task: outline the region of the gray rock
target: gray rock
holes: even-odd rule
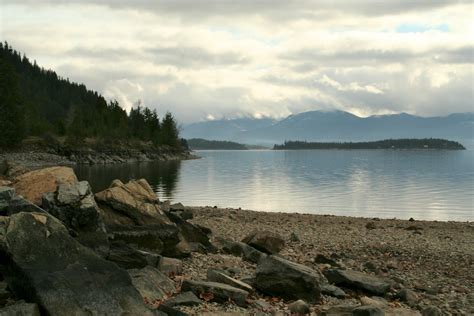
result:
[[[369,306],[361,306],[354,309],[353,308],[352,315],[357,316],[383,316],[386,314],[385,313],[381,308],[374,306]]]
[[[249,285],[248,284],[233,278],[227,275],[222,271],[215,269],[208,269],[207,272],[207,280],[213,282],[228,284],[228,285],[244,290],[248,292],[252,292],[253,288]]]
[[[130,276],[133,284],[135,288],[139,291],[144,301],[150,303],[150,304],[164,298],[175,291],[175,286],[174,282],[165,275],[155,268],[147,265],[144,269],[133,269],[127,270]]]
[[[72,184],[59,184],[55,193],[45,193],[42,198],[42,205],[45,210],[63,222],[68,229],[73,231],[77,240],[84,245],[93,249],[104,256],[106,256],[109,250],[108,236],[102,219],[101,212],[96,203],[90,187],[88,181],[83,181]]]
[[[182,261],[178,259],[165,257],[161,257],[158,264],[158,269],[163,273],[166,275],[170,276],[181,275],[183,270],[183,265]]]
[[[199,281],[185,280],[182,285],[182,290],[187,291],[191,291],[199,297],[203,294],[207,294],[208,293],[212,294],[211,301],[222,302],[226,302],[230,300],[234,301],[238,305],[244,307],[247,305],[247,298],[249,294],[248,292],[231,286],[226,284],[211,282]]]
[[[340,267],[340,266],[336,261],[321,254],[319,254],[315,257],[314,261],[315,263],[324,264],[328,264],[335,267]]]
[[[443,315],[442,311],[437,307],[435,306],[428,306],[421,311],[422,316],[439,316]]]
[[[406,303],[410,306],[414,306],[416,305],[418,301],[418,297],[416,293],[413,291],[409,289],[403,288],[405,289],[401,289],[397,294],[397,296],[400,300],[401,301]]]
[[[217,249],[211,243],[209,239],[209,233],[204,230],[200,227],[191,223],[172,212],[169,212],[167,215],[174,224],[178,227],[180,235],[187,243],[190,247],[190,251],[197,251],[205,253],[210,252],[216,252]]]
[[[7,221],[0,221],[0,251],[9,264],[4,276],[6,281],[13,293],[28,300],[35,301],[47,315],[126,314],[132,314],[151,315],[150,311],[144,306],[142,298],[132,284],[128,273],[116,265],[101,258],[90,249],[83,246],[70,236],[65,226],[57,219],[47,213],[20,213],[12,215]],[[2,234],[2,225],[6,228]]]
[[[111,234],[113,240],[121,240],[136,249],[168,256],[176,256],[176,247],[180,240],[178,228],[173,224],[154,224],[156,225],[136,226],[126,226],[110,228],[112,230],[110,236]]]
[[[165,304],[169,306],[194,306],[202,304],[202,302],[193,292],[189,291],[185,292],[183,292],[176,296],[166,301]]]
[[[227,239],[219,238],[218,240],[221,245],[221,248],[223,252],[235,255],[236,256],[240,256],[247,261],[254,263],[258,263],[259,261],[267,256],[266,254],[242,242],[238,242]]]
[[[126,269],[143,268],[149,264],[149,261],[147,257],[145,252],[137,250],[131,247],[122,241],[115,241],[110,244],[110,249],[108,255],[106,259],[115,263],[122,268]],[[156,262],[157,263],[159,259],[157,257]],[[154,266],[153,264],[150,265]]]
[[[295,242],[301,241],[300,240],[300,239],[298,235],[296,233],[292,232],[290,236],[290,241]]]
[[[303,299],[310,303],[315,303],[319,301],[320,297],[320,289],[319,284],[324,283],[324,278],[319,271],[314,270],[306,266],[292,262],[282,258],[271,255],[260,261],[257,267],[255,285],[259,290],[267,294],[272,295],[279,296],[285,299],[293,300],[296,299]]]
[[[173,212],[180,211],[184,211],[185,209],[184,205],[181,203],[176,203],[171,205],[170,204],[169,211],[175,211]]]
[[[244,238],[242,242],[247,244],[253,247],[258,250],[268,254],[275,254],[279,252],[284,248],[285,242],[283,238],[279,235],[273,232],[267,231],[254,231]]]
[[[76,204],[80,202],[80,200],[88,194],[91,194],[91,190],[88,181],[82,181],[74,184],[62,184],[58,186],[56,193],[56,200],[58,205],[67,205]]]
[[[253,275],[247,275],[242,277],[241,276],[240,281],[241,281],[253,287],[254,287],[255,281],[255,276]]]
[[[323,272],[326,277],[330,283],[337,285],[343,285],[352,288],[364,290],[373,294],[382,296],[386,294],[390,288],[390,284],[387,282],[377,277],[373,276],[360,272],[350,270],[332,269],[327,269]]]
[[[328,284],[323,284],[319,286],[322,294],[338,298],[345,298],[346,294],[343,290],[336,286]]]
[[[310,313],[310,308],[308,304],[305,301],[301,300],[297,300],[289,305],[288,307],[291,312],[300,315],[305,315]]]
[[[0,309],[0,316],[40,316],[38,305],[34,303],[27,303],[23,301],[19,301],[14,304],[1,308]]]
[[[6,211],[6,215],[9,216],[13,214],[14,214],[22,212],[45,212],[45,211],[36,205],[27,200],[20,196],[13,196],[8,202],[8,206]]]
[[[0,186],[0,200],[7,201],[11,200],[15,194],[15,189],[7,186]]]

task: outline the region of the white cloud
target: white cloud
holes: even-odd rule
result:
[[[468,1],[423,0],[419,1],[383,1],[369,0],[348,2],[336,0],[308,1],[268,0],[260,1],[225,1],[209,0],[198,2],[189,0],[159,1],[92,0],[74,1],[17,1],[3,0],[0,36],[39,64],[55,70],[62,76],[80,82],[129,108],[139,99],[146,105],[157,108],[161,114],[170,109],[183,123],[211,118],[250,116],[258,117],[265,116],[279,117],[311,109],[339,109],[367,115],[405,111],[422,115],[439,115],[457,111],[472,111],[473,53],[474,28],[472,21],[472,3]]]

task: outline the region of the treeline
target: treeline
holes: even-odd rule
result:
[[[63,136],[69,144],[80,144],[87,138],[93,138],[108,141],[134,140],[149,141],[156,145],[166,145],[174,147],[181,147],[177,124],[172,114],[168,112],[163,118],[159,118],[156,111],[139,105],[134,108],[128,113],[115,101],[107,102],[104,97],[94,91],[88,90],[85,85],[75,83],[60,77],[53,71],[42,68],[12,48],[6,43],[0,43],[0,147],[16,146],[26,136],[42,136],[46,135]]]
[[[244,145],[239,143],[228,141],[224,141],[208,140],[197,138],[192,139],[188,139],[187,142],[188,146],[192,149],[199,150],[245,150],[249,149]]]
[[[274,145],[274,150],[293,150],[316,149],[438,149],[461,150],[466,149],[463,145],[457,142],[443,139],[426,138],[424,139],[390,139],[378,141],[362,142],[317,142],[295,141],[287,141],[281,145]]]

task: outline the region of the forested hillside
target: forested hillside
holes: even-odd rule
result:
[[[16,146],[25,136],[42,136],[49,135],[62,137],[69,144],[79,144],[87,138],[110,141],[132,140],[149,141],[156,145],[181,146],[176,122],[171,113],[167,113],[161,120],[158,116],[157,112],[146,107],[137,106],[128,113],[115,101],[108,102],[99,93],[87,89],[85,85],[72,82],[67,79],[59,77],[54,71],[42,68],[12,48],[6,43],[0,43],[0,147]]]

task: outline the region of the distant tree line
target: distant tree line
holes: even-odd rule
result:
[[[25,136],[40,136],[49,135],[64,136],[68,143],[79,144],[86,138],[93,138],[110,141],[125,140],[134,140],[149,141],[156,145],[168,145],[176,148],[186,144],[179,139],[179,133],[176,121],[169,111],[163,118],[159,118],[156,111],[139,105],[135,107],[128,113],[115,101],[107,102],[104,97],[96,92],[87,89],[85,85],[75,83],[60,77],[53,71],[40,68],[35,61],[31,63],[29,59],[12,48],[6,43],[0,43],[0,147],[7,147],[17,145]]]
[[[249,149],[244,145],[239,143],[228,141],[224,141],[208,140],[197,138],[193,138],[195,139],[188,139],[187,142],[190,148],[193,149],[200,150],[198,149],[209,150],[245,150]]]
[[[426,138],[424,139],[390,139],[378,141],[360,142],[317,142],[295,141],[286,141],[281,145],[274,145],[274,150],[293,150],[316,149],[440,149],[461,150],[465,149],[463,145],[457,142],[443,139]]]

